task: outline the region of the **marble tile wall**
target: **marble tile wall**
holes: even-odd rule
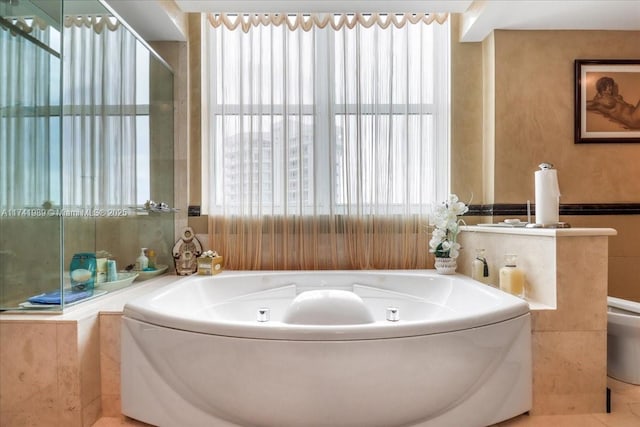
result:
[[[607,285],[607,238],[598,237],[558,238],[556,243],[557,259],[556,289],[557,293],[557,309],[553,311],[546,310],[534,312],[532,317],[534,368],[534,408],[531,413],[560,414],[605,412],[606,373]]]
[[[550,308],[556,308],[556,291],[555,287],[556,267],[556,249],[554,243],[555,239],[550,236],[536,236],[510,235],[506,239],[504,234],[466,232],[460,236],[459,241],[463,247],[458,260],[458,272],[471,276],[471,263],[475,256],[476,249],[485,249],[486,258],[489,269],[489,281],[492,285],[497,286],[499,269],[504,265],[504,254],[514,254],[518,256],[517,265],[526,272],[525,277],[528,300],[545,305]]]
[[[561,215],[560,220],[569,223],[572,227],[595,228],[609,227],[618,231],[617,236],[610,236],[608,242],[608,295],[629,300],[640,302],[640,246],[637,242],[640,238],[640,223],[638,215]],[[466,219],[467,224],[501,222],[507,217],[497,216],[492,218],[470,217]],[[526,217],[520,217],[521,220],[526,221]],[[600,254],[595,254],[596,257],[601,258]]]
[[[76,332],[73,324],[63,323],[19,322],[0,322],[0,399],[0,417],[5,425],[18,426],[36,425],[41,426],[59,426],[61,421],[71,426],[81,426],[81,413],[78,360],[75,350]]]
[[[640,144],[574,144],[574,59],[579,58],[639,58],[640,54],[639,31],[517,31],[497,30],[480,43],[464,43],[459,40],[460,17],[453,15],[452,20],[452,63],[451,190],[462,198],[480,204],[534,202],[534,172],[542,161],[553,163],[558,170],[562,203],[620,203],[637,201],[640,193],[640,169],[636,165],[640,155]],[[613,227],[620,233],[610,241],[609,295],[640,302],[640,245],[636,244],[640,236],[639,215],[597,216],[563,216],[560,220],[569,222],[575,227]],[[541,87],[550,96],[539,96]]]
[[[101,383],[100,360],[100,337],[99,320],[98,315],[77,321],[77,346],[81,393],[80,398],[80,402],[82,410],[82,426],[85,427],[91,426],[96,420],[100,418],[102,410],[101,405]]]
[[[120,391],[120,331],[121,313],[101,313],[100,318],[100,364],[101,386],[102,412],[104,417],[113,417],[120,416],[121,412]]]
[[[101,414],[99,356],[99,343],[97,317],[83,321],[0,321],[0,418],[2,426],[49,426],[88,427],[94,424]]]
[[[618,230],[618,235],[609,237],[608,256],[608,295],[640,302],[640,246],[638,242],[640,238],[640,222],[637,215],[601,215],[599,216],[564,216],[560,219],[568,222],[575,227],[610,227]],[[599,254],[593,254],[594,257],[600,258]]]
[[[467,248],[486,247],[488,260],[501,257],[503,250],[517,248],[530,286],[540,283],[539,278],[544,277],[545,282],[552,282],[557,296],[555,310],[544,309],[532,310],[533,398],[532,415],[543,415],[597,413],[605,411],[606,393],[606,333],[607,323],[606,310],[608,251],[608,236],[598,236],[541,238],[534,236],[499,235],[500,245],[495,244],[496,236],[489,233],[461,233],[460,242]],[[460,257],[459,269],[461,273],[469,275],[471,258],[467,255]]]

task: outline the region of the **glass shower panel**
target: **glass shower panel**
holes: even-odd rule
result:
[[[160,60],[154,54],[148,53],[146,59],[139,59],[138,64],[143,66],[147,73],[139,78],[138,82],[146,82],[137,89],[137,131],[136,154],[137,158],[136,199],[135,209],[129,209],[127,216],[120,218],[103,217],[96,220],[96,248],[105,250],[113,254],[118,266],[125,268],[133,266],[142,248],[153,249],[156,255],[158,268],[173,269],[172,249],[174,242],[174,224],[175,218],[173,212],[161,212],[142,209],[146,201],[165,202],[170,208],[174,206],[173,136],[174,132],[173,113],[173,72]]]
[[[26,0],[18,2],[0,2],[0,309],[20,308],[26,304],[29,297],[45,292],[61,290],[61,221],[58,214],[61,204],[61,178],[60,67],[60,24],[62,13],[62,2],[34,2]],[[60,310],[60,305],[52,304],[45,309]]]
[[[63,107],[71,113],[65,117],[64,142],[74,149],[63,150],[66,156],[64,182],[65,203],[69,209],[80,207],[95,213],[89,216],[64,217],[64,265],[68,265],[75,253],[92,252],[109,256],[121,271],[132,266],[143,248],[154,249],[159,266],[171,266],[174,234],[174,213],[151,212],[142,208],[147,201],[165,202],[173,208],[173,72],[119,19],[101,20],[112,12],[96,1],[103,13],[85,11],[86,16],[66,11],[73,17],[77,27],[69,31],[65,28],[65,67],[64,90],[69,100]],[[71,49],[76,45],[85,46],[89,38],[91,49]]]
[[[0,310],[62,310],[75,301],[66,300],[71,287],[70,266],[75,254],[112,258],[121,271],[134,262],[142,247],[155,249],[158,264],[172,270],[172,248],[174,240],[174,211],[154,212],[142,208],[149,199],[173,206],[173,74],[170,68],[101,1],[21,0],[17,2],[0,2],[0,203]],[[57,292],[58,302],[33,303],[33,297]],[[93,298],[108,291],[96,284]]]

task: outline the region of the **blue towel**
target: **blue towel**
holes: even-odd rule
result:
[[[29,298],[27,302],[38,304],[61,304],[61,291],[52,291],[54,292],[43,293]],[[87,298],[93,295],[93,289],[88,291],[65,291],[63,294],[64,299],[64,303],[69,303],[77,301],[82,299]]]

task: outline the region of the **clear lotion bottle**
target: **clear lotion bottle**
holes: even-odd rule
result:
[[[148,268],[148,261],[149,261],[145,254],[145,250],[148,248],[142,248],[141,251],[140,256],[137,258],[136,263],[136,270],[141,271],[142,271]]]
[[[499,281],[500,289],[506,292],[510,293],[524,299],[525,293],[525,275],[523,270],[517,267],[517,255],[511,254],[507,254],[504,256],[505,264],[499,271]]]

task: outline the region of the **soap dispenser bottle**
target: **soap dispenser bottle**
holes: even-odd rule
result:
[[[476,256],[472,262],[472,273],[471,275],[473,279],[479,281],[483,283],[488,284],[489,280],[489,270],[485,255],[485,249],[476,249]]]
[[[142,271],[148,268],[148,261],[149,261],[146,255],[145,256],[145,252],[147,248],[142,248],[141,251],[140,256],[137,258],[136,263],[137,270]]]
[[[499,275],[499,281],[500,289],[506,292],[510,293],[519,297],[524,298],[525,294],[525,276],[524,271],[517,266],[517,255],[511,254],[507,254],[504,256],[505,264],[500,270]]]

